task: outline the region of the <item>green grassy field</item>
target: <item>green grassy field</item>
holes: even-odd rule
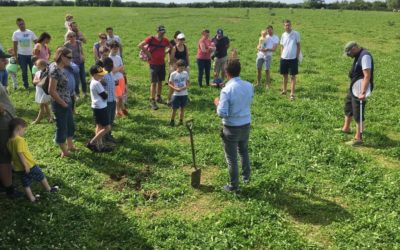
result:
[[[399,13],[335,11],[324,10],[252,9],[247,19],[245,9],[135,9],[103,8],[2,8],[0,12],[0,43],[10,48],[17,15],[25,18],[28,28],[38,34],[47,30],[52,36],[51,47],[53,51],[62,41],[65,30],[63,18],[66,13],[72,13],[89,41],[85,49],[88,60],[85,67],[93,62],[91,48],[99,33],[109,26],[113,26],[116,34],[122,37],[130,93],[128,118],[118,120],[114,129],[116,137],[125,139],[111,154],[93,154],[83,146],[94,129],[89,100],[78,103],[76,142],[81,151],[70,159],[59,159],[59,149],[52,142],[54,126],[46,123],[28,127],[27,138],[31,150],[51,182],[60,186],[61,192],[54,196],[46,196],[36,205],[24,200],[10,201],[0,196],[0,249],[73,249],[350,249],[400,249],[400,170],[400,116],[397,71],[399,67],[400,17]],[[228,176],[219,135],[220,120],[215,114],[212,99],[219,94],[217,89],[197,88],[195,59],[196,43],[203,28],[216,29],[222,26],[231,40],[231,46],[238,49],[243,68],[241,78],[255,82],[255,49],[260,31],[268,24],[273,24],[279,37],[283,31],[281,22],[285,17],[292,20],[293,28],[301,33],[304,58],[298,79],[297,99],[294,103],[279,95],[281,79],[277,72],[279,55],[275,54],[273,64],[273,89],[268,92],[257,88],[254,100],[250,152],[253,173],[252,182],[237,195],[224,193],[221,188],[227,181]],[[187,116],[195,119],[195,140],[198,164],[203,168],[202,187],[198,190],[190,188],[191,156],[188,135],[185,127],[167,127],[170,111],[166,105],[156,112],[148,109],[148,66],[138,59],[137,44],[161,23],[166,26],[168,38],[177,30],[185,32],[191,53],[192,84]],[[341,126],[343,100],[348,86],[347,73],[352,61],[342,55],[342,47],[348,40],[356,40],[371,51],[375,60],[375,90],[368,103],[366,117],[365,146],[354,148],[343,144],[353,136],[339,134],[333,129]],[[30,121],[36,117],[38,107],[34,103],[34,92],[19,91],[10,93],[19,115]],[[32,189],[44,193],[37,184]]]

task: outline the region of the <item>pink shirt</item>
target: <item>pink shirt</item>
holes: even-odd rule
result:
[[[46,61],[47,63],[49,60],[49,48],[45,45],[44,47],[42,44],[38,43],[35,45],[35,49],[38,49],[40,51],[38,57],[38,59],[41,59]]]
[[[211,58],[211,52],[208,48],[212,46],[212,44],[210,40],[206,38],[201,38],[198,43],[197,58],[198,59],[206,60],[210,60]],[[201,49],[201,44],[204,44],[204,46],[207,52],[203,52]]]

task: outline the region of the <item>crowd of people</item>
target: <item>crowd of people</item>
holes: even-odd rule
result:
[[[28,71],[31,70],[32,82],[36,89],[35,102],[39,103],[39,112],[33,124],[40,123],[47,113],[49,122],[55,122],[56,131],[54,141],[60,147],[60,157],[69,157],[77,149],[74,143],[75,127],[74,117],[76,100],[90,96],[95,124],[95,134],[85,145],[94,152],[111,152],[117,141],[112,134],[112,126],[116,117],[124,117],[129,114],[125,104],[128,97],[128,84],[123,61],[123,47],[120,37],[115,35],[112,27],[107,27],[104,32],[98,34],[98,41],[94,43],[92,50],[95,63],[88,68],[91,78],[87,87],[84,47],[87,41],[74,19],[72,15],[66,15],[65,22],[66,31],[64,44],[55,50],[53,58],[49,46],[52,37],[45,31],[37,38],[34,32],[26,28],[25,22],[21,17],[16,20],[18,28],[12,35],[13,47],[6,52],[0,45],[0,78],[2,85],[0,89],[0,134],[1,152],[0,171],[1,183],[10,197],[15,197],[18,193],[12,185],[11,174],[12,165],[20,175],[27,197],[32,201],[36,200],[29,187],[32,180],[40,181],[48,192],[56,192],[58,188],[49,186],[43,173],[30,153],[23,137],[27,125],[25,121],[16,117],[15,110],[8,97],[8,76],[13,80],[12,90],[18,89],[17,70],[21,68],[23,87],[30,89]],[[237,155],[239,153],[242,165],[243,183],[250,182],[250,161],[248,151],[251,117],[251,106],[254,94],[254,88],[252,84],[240,78],[241,64],[235,48],[229,53],[230,41],[222,29],[218,29],[215,36],[210,39],[210,30],[204,29],[198,42],[196,57],[198,71],[197,82],[199,87],[203,87],[203,75],[205,75],[205,85],[221,88],[220,97],[214,100],[217,113],[222,119],[223,127],[221,134],[231,182],[223,188],[228,191],[239,191]],[[190,85],[190,55],[184,32],[176,31],[172,40],[166,38],[166,28],[161,25],[156,28],[156,34],[147,37],[138,44],[141,59],[148,62],[150,73],[150,109],[157,110],[160,103],[168,104],[171,108],[170,126],[175,126],[176,113],[179,109],[179,125],[183,125]],[[256,49],[256,62],[257,76],[256,87],[261,85],[262,70],[265,69],[265,88],[271,88],[270,70],[272,63],[272,57],[279,45],[281,49],[279,71],[283,78],[281,94],[286,95],[289,76],[291,81],[290,100],[295,100],[296,77],[301,59],[300,34],[292,29],[290,20],[284,20],[284,32],[279,40],[270,24],[262,31]],[[355,58],[350,77],[352,83],[357,79],[363,78],[362,89],[366,90],[368,83],[373,81],[373,62],[371,54],[353,41],[345,46],[346,55]],[[348,93],[345,106],[345,122],[341,131],[349,134],[351,118],[355,117],[357,125],[354,145],[362,143],[360,133],[360,100],[365,102],[365,96],[355,96]],[[166,77],[169,91],[165,103],[162,97],[162,87]],[[212,82],[209,81],[212,64],[214,73]],[[168,55],[168,67],[164,60]]]

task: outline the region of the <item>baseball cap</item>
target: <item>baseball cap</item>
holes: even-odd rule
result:
[[[178,40],[183,39],[185,39],[185,37],[184,33],[180,33],[177,37]]]
[[[216,34],[220,36],[223,36],[223,30],[221,29],[217,29],[217,30]]]
[[[0,50],[0,58],[8,58],[12,57],[12,56],[4,52],[2,51],[4,50]]]
[[[92,67],[91,65],[90,72],[90,73],[92,76],[97,74],[98,75],[103,76],[109,72],[106,71],[101,67],[97,65],[93,65]]]
[[[161,25],[157,27],[157,32],[160,32],[165,33],[166,31],[165,27],[162,25]]]
[[[347,43],[344,47],[344,53],[347,54],[352,48],[357,47],[358,47],[358,45],[355,41],[351,41]]]

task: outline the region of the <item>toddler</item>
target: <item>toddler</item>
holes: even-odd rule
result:
[[[23,136],[25,132],[27,125],[23,119],[19,118],[13,118],[9,124],[10,138],[7,144],[7,148],[11,154],[14,169],[21,178],[22,183],[25,192],[27,196],[31,202],[35,202],[39,196],[32,193],[30,186],[33,180],[40,182],[45,189],[50,193],[54,193],[58,191],[58,186],[50,187],[47,180],[40,167],[36,163],[32,156],[31,152],[29,150],[26,142]]]

